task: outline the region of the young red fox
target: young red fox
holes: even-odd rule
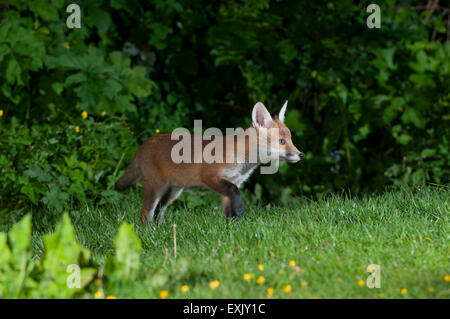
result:
[[[262,164],[260,155],[253,161],[249,159],[262,148],[269,150],[269,159],[281,159],[291,163],[295,163],[302,159],[303,155],[292,143],[290,130],[285,126],[284,121],[287,104],[287,100],[278,114],[272,117],[263,104],[259,101],[254,107],[252,113],[252,126],[232,136],[215,136],[213,140],[223,144],[223,161],[207,162],[203,160],[199,163],[194,161],[175,163],[172,157],[172,149],[179,141],[171,139],[171,134],[156,135],[145,141],[135,155],[133,160],[123,175],[115,185],[115,189],[121,191],[135,184],[141,179],[143,186],[143,204],[141,210],[141,223],[152,222],[155,210],[162,197],[167,193],[168,197],[162,204],[159,213],[159,219],[163,221],[166,208],[177,199],[185,188],[201,186],[208,188],[222,195],[223,212],[227,218],[241,217],[244,211],[244,205],[240,194],[239,187],[252,173],[258,165]],[[204,149],[212,140],[202,139],[201,143]],[[249,142],[251,135],[258,137],[253,143]],[[194,155],[192,147],[187,153]],[[232,161],[226,160],[227,156],[231,156]]]

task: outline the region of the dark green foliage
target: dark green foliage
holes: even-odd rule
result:
[[[381,29],[368,29],[366,23],[368,1],[250,1],[127,1],[123,0],[77,1],[82,10],[81,29],[67,29],[66,1],[22,1],[3,1],[0,5],[0,139],[0,201],[3,212],[29,204],[51,206],[60,212],[71,198],[82,200],[96,196],[114,196],[109,188],[124,168],[140,143],[158,130],[169,132],[178,126],[193,127],[193,119],[203,119],[203,127],[232,127],[248,125],[252,105],[261,99],[273,112],[289,99],[286,122],[292,131],[295,145],[307,154],[304,162],[294,165],[282,165],[279,174],[253,177],[246,187],[249,198],[255,200],[286,200],[301,194],[317,196],[326,192],[344,189],[355,193],[378,190],[389,184],[419,185],[428,182],[443,184],[449,181],[449,93],[450,45],[447,39],[447,14],[441,6],[431,14],[414,1],[386,1],[381,4]],[[86,120],[80,115],[84,110],[89,114]]]
[[[53,125],[46,123],[40,124],[36,123],[30,126],[22,125],[15,116],[8,124],[2,124],[0,128],[2,151],[0,158],[2,187],[0,193],[4,206],[14,208],[21,207],[29,203],[36,205],[43,204],[61,212],[72,196],[83,201],[88,197],[92,198],[96,195],[109,196],[113,191],[108,191],[116,181],[119,166],[129,151],[131,153],[136,150],[134,138],[120,118],[109,118],[106,114],[101,123],[97,122],[90,116],[85,120],[80,117],[80,125],[76,126],[66,122],[60,125]]]

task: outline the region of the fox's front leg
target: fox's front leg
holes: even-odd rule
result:
[[[230,218],[236,217],[238,218],[242,216],[244,211],[244,205],[242,199],[239,194],[239,197],[235,197],[234,202],[227,196],[222,196],[222,200],[223,212],[225,217]]]
[[[231,205],[231,201],[229,197],[227,196],[222,196],[222,199],[223,213],[226,218],[230,218],[234,216],[233,215]]]
[[[216,180],[213,179],[206,182],[206,186],[217,192],[223,196],[222,200],[224,212],[225,217],[236,217],[238,218],[242,216],[244,212],[244,204],[239,190],[237,186],[230,182],[224,179]]]
[[[239,189],[233,183],[233,188],[231,192],[231,200],[230,198],[231,207],[232,217],[240,218],[243,214],[244,212],[244,205]]]

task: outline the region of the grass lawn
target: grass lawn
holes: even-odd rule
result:
[[[114,238],[121,221],[135,224],[135,230],[142,242],[141,264],[138,277],[132,284],[104,293],[122,298],[159,298],[160,289],[168,290],[168,298],[268,298],[268,288],[273,288],[272,298],[450,298],[450,270],[448,256],[449,233],[450,191],[444,187],[428,187],[414,192],[393,190],[381,195],[353,198],[332,195],[316,202],[301,197],[284,207],[262,207],[247,205],[244,217],[238,221],[227,223],[222,216],[220,206],[215,215],[215,207],[220,205],[220,198],[208,192],[197,206],[189,207],[193,193],[183,194],[179,201],[167,210],[165,223],[142,228],[139,224],[140,195],[138,191],[131,191],[113,203],[83,206],[70,210],[70,216],[80,243],[91,250],[96,260],[102,265],[107,254],[114,251]],[[49,212],[42,212],[33,216],[33,249],[36,254],[42,254],[42,235],[51,231],[59,218]],[[366,280],[370,273],[366,270],[369,264],[380,265],[381,289],[366,287]],[[162,288],[155,288],[150,276],[156,273],[173,278]],[[0,231],[4,231],[21,218],[20,213],[10,215],[0,226]],[[177,259],[174,256],[173,226],[176,222]],[[220,285],[214,290],[208,285],[216,279]],[[181,285],[189,285],[189,291],[181,292]],[[180,272],[181,263],[187,268]]]

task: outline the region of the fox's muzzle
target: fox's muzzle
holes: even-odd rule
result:
[[[300,152],[287,152],[285,156],[285,157],[281,158],[288,162],[293,163],[295,163],[301,160],[304,156],[304,154]]]

